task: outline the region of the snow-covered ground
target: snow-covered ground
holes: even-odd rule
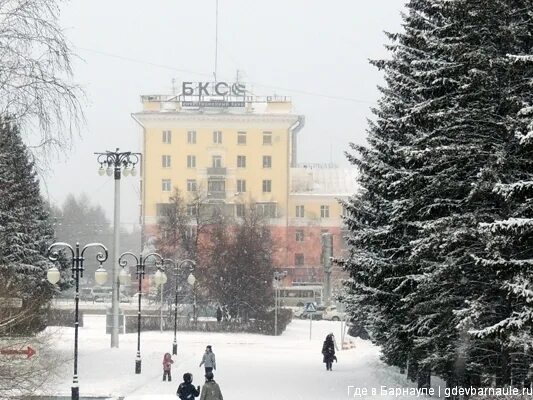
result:
[[[203,368],[198,367],[206,345],[211,344],[218,360],[214,379],[220,384],[225,400],[299,400],[326,400],[360,398],[366,399],[397,400],[413,399],[413,396],[379,395],[380,386],[395,387],[405,387],[412,386],[397,371],[382,364],[379,360],[379,350],[368,342],[355,339],[356,349],[338,351],[338,363],[333,365],[333,372],[326,371],[321,354],[322,341],[327,333],[334,332],[340,345],[340,322],[318,321],[313,322],[312,339],[309,339],[309,321],[294,320],[280,337],[245,334],[178,332],[178,355],[173,357],[172,382],[162,382],[162,360],[164,352],[171,352],[174,332],[141,332],[142,375],[134,374],[137,334],[120,335],[120,348],[110,349],[110,336],[105,334],[105,316],[86,315],[84,328],[80,328],[79,349],[79,370],[80,396],[97,395],[124,396],[127,400],[176,399],[176,390],[184,372],[192,372],[195,385],[203,384]],[[43,394],[69,395],[72,377],[73,328],[50,328],[55,330],[56,351],[69,359],[57,380],[42,390]],[[377,388],[378,395],[355,396],[355,388]]]

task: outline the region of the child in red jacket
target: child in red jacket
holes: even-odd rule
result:
[[[171,366],[174,362],[171,357],[171,353],[165,353],[163,360],[163,381],[166,381],[166,377],[168,376],[168,380],[170,383],[171,379]]]

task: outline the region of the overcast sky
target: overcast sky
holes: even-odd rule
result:
[[[297,113],[305,115],[306,125],[299,135],[298,162],[332,162],[347,166],[343,153],[351,142],[364,143],[367,118],[371,118],[370,109],[378,97],[376,86],[382,82],[382,74],[367,63],[368,59],[386,57],[384,31],[397,32],[400,28],[404,0],[268,0],[219,0],[218,61],[217,79],[233,81],[238,69],[242,80],[258,95],[290,95]],[[86,112],[87,124],[76,140],[72,152],[53,164],[44,184],[45,194],[54,203],[61,205],[68,193],[86,192],[95,202],[101,204],[112,220],[113,194],[113,178],[98,176],[95,151],[113,150],[118,147],[122,150],[141,151],[141,129],[129,115],[141,109],[140,94],[171,94],[173,82],[212,80],[215,61],[215,0],[73,0],[62,5],[61,22],[74,50],[80,58],[74,62],[75,80],[84,87],[87,95]],[[127,228],[138,221],[139,178],[127,177],[122,182],[122,222]]]

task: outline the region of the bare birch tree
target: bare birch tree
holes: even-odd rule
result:
[[[72,74],[71,63],[73,55],[58,21],[59,9],[58,0],[0,0],[0,115],[13,121],[27,132],[32,132],[32,141],[44,149],[56,149],[70,143],[73,131],[78,127],[83,118],[80,99],[83,93],[77,85],[70,82]]]

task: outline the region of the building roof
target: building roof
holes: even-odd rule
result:
[[[353,195],[358,189],[357,177],[359,172],[354,168],[339,167],[333,164],[300,164],[299,166],[290,170],[291,178],[291,182],[290,195],[324,195],[347,196]]]

